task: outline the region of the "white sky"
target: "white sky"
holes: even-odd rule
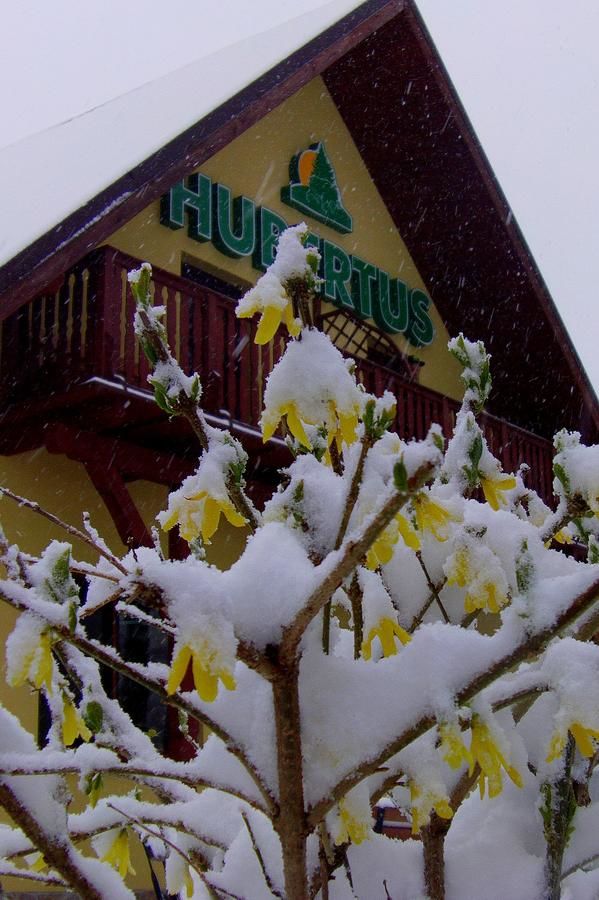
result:
[[[599,53],[599,2],[589,0],[417,0],[420,9],[560,311],[596,390],[599,386],[597,285],[599,281]],[[222,47],[312,9],[328,5],[320,0],[168,0],[21,0],[18,4],[0,0],[0,148],[92,107]]]

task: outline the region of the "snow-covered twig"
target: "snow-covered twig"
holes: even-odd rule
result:
[[[6,487],[0,486],[0,493],[16,502],[20,506],[27,508],[45,518],[85,544],[89,546],[99,555],[105,558],[112,566],[123,574],[126,574],[126,569],[116,557],[105,549],[102,545],[97,543],[84,532],[65,522],[58,517],[43,508],[37,502],[31,501],[14,493]]]
[[[599,600],[599,576],[589,587],[578,595],[550,626],[540,629],[533,634],[524,638],[509,652],[501,657],[457,691],[455,701],[457,706],[465,705],[495,681],[524,662],[535,658],[542,652],[558,633],[570,626]],[[370,775],[375,773],[389,759],[436,725],[436,716],[426,713],[416,720],[369,760],[364,762],[341,780],[331,792],[329,796],[317,802],[309,811],[308,818],[313,828],[318,824],[335,803],[357,784]]]
[[[114,803],[106,804],[135,825],[139,829],[144,831],[155,839],[161,841],[172,849],[176,853],[183,858],[186,864],[194,870],[206,888],[210,897],[216,898],[216,895],[201,869],[195,865],[190,856],[188,856],[177,846],[160,832],[156,833],[145,824],[141,822],[136,818],[119,809]]]
[[[422,487],[431,476],[434,468],[431,463],[425,462],[408,481],[406,492],[394,490],[364,528],[358,537],[346,539],[338,551],[334,551],[321,565],[325,573],[320,584],[307,599],[301,611],[285,632],[281,645],[281,658],[291,659],[296,652],[299,641],[307,626],[328,601],[334,592],[359,563],[380,533],[408,501],[412,495]]]
[[[284,899],[279,891],[277,891],[268,873],[264,860],[264,858],[258,844],[247,815],[243,810],[241,816],[248,833],[254,853],[256,857],[264,878],[266,884],[271,893],[282,900]]]

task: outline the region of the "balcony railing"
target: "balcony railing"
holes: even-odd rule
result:
[[[51,393],[58,396],[93,377],[147,391],[148,366],[133,331],[134,302],[127,281],[127,271],[140,265],[140,261],[106,246],[95,251],[65,274],[63,281],[32,301],[2,323],[0,341],[0,376],[4,391],[15,397],[34,397]],[[198,371],[202,379],[204,408],[210,413],[225,413],[229,419],[257,429],[262,407],[262,392],[267,377],[283,350],[282,340],[278,339],[261,348],[254,344],[255,322],[236,319],[232,300],[184,278],[154,269],[154,303],[166,308],[166,325],[171,347],[185,372]],[[446,436],[451,434],[458,403],[411,381],[383,366],[364,359],[358,361],[359,377],[369,391],[378,394],[387,389],[397,397],[397,431],[403,438],[423,438],[434,421],[441,425]],[[532,467],[528,482],[548,502],[552,495],[552,448],[548,441],[487,413],[481,420],[491,450],[501,461],[505,471],[513,471],[524,461]]]

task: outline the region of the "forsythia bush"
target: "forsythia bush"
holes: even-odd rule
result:
[[[459,335],[448,347],[463,368],[464,399],[448,442],[436,425],[424,441],[403,442],[393,431],[395,397],[372,397],[358,384],[352,364],[310,323],[319,260],[301,225],[282,234],[275,263],[238,305],[238,316],[260,316],[255,340],[265,344],[283,327],[290,339],[265,388],[262,427],[265,441],[282,431],[291,453],[278,488],[260,512],[245,494],[246,453],[237,439],[205,422],[200,380],[183,374],[167,348],[161,308],[151,306],[149,265],[129,275],[138,304],[135,327],[152,367],[151,383],[161,409],[188,420],[202,445],[198,469],[171,496],[159,519],[162,530],[177,529],[190,548],[186,560],[164,559],[158,541],[118,559],[87,520],[80,536],[97,551],[97,565],[77,564],[68,543],[53,542],[38,560],[2,539],[2,600],[21,613],[6,646],[6,681],[43,693],[51,722],[43,750],[10,712],[0,708],[0,800],[15,825],[0,827],[0,874],[20,874],[42,883],[69,885],[84,898],[127,898],[131,843],[141,840],[164,870],[168,894],[196,898],[442,898],[484,900],[598,896],[599,812],[595,765],[599,756],[599,648],[592,640],[599,627],[599,448],[582,446],[578,435],[562,432],[555,437],[555,512],[526,485],[526,471],[503,473],[477,421],[492,387],[486,348]],[[134,681],[177,710],[194,758],[186,763],[166,758],[106,691],[100,665]],[[105,605],[163,635],[169,658],[134,663],[87,634],[87,618]],[[247,534],[243,554],[227,572],[206,563],[205,550],[224,519]],[[372,830],[375,805],[398,808],[411,826],[412,839],[396,842]],[[75,813],[65,778],[75,774],[86,808]],[[112,793],[118,778],[146,789]],[[204,742],[194,742],[189,723],[204,725]],[[81,573],[88,583],[84,599],[80,595]]]

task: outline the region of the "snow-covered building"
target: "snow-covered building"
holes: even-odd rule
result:
[[[263,444],[258,425],[264,383],[281,349],[278,337],[262,348],[252,342],[253,323],[235,318],[233,303],[271,261],[277,236],[284,225],[304,220],[321,251],[323,284],[318,321],[342,351],[356,359],[362,380],[373,391],[391,390],[398,396],[397,425],[402,437],[423,437],[432,421],[449,433],[461,391],[457,366],[446,351],[447,339],[459,332],[483,340],[492,354],[494,389],[485,422],[490,446],[510,472],[526,461],[534,468],[534,487],[551,497],[551,437],[559,427],[576,428],[589,443],[599,436],[599,405],[558,313],[412,0],[369,0],[361,5],[335,0],[291,27],[289,23],[228,47],[82,115],[0,151],[0,189],[3,199],[4,236],[0,242],[0,386],[0,470],[3,483],[75,524],[83,507],[115,544],[147,543],[156,512],[165,508],[167,493],[195,468],[198,448],[183,422],[171,421],[157,408],[146,379],[148,369],[134,336],[127,271],[146,259],[153,265],[156,303],[165,304],[171,344],[184,369],[200,371],[208,418],[226,424],[241,438],[252,459],[250,492],[257,501],[288,453],[281,438]],[[57,531],[27,510],[4,506],[2,519],[10,538],[37,552]],[[214,561],[227,566],[239,548],[239,535],[224,526],[212,549]]]

